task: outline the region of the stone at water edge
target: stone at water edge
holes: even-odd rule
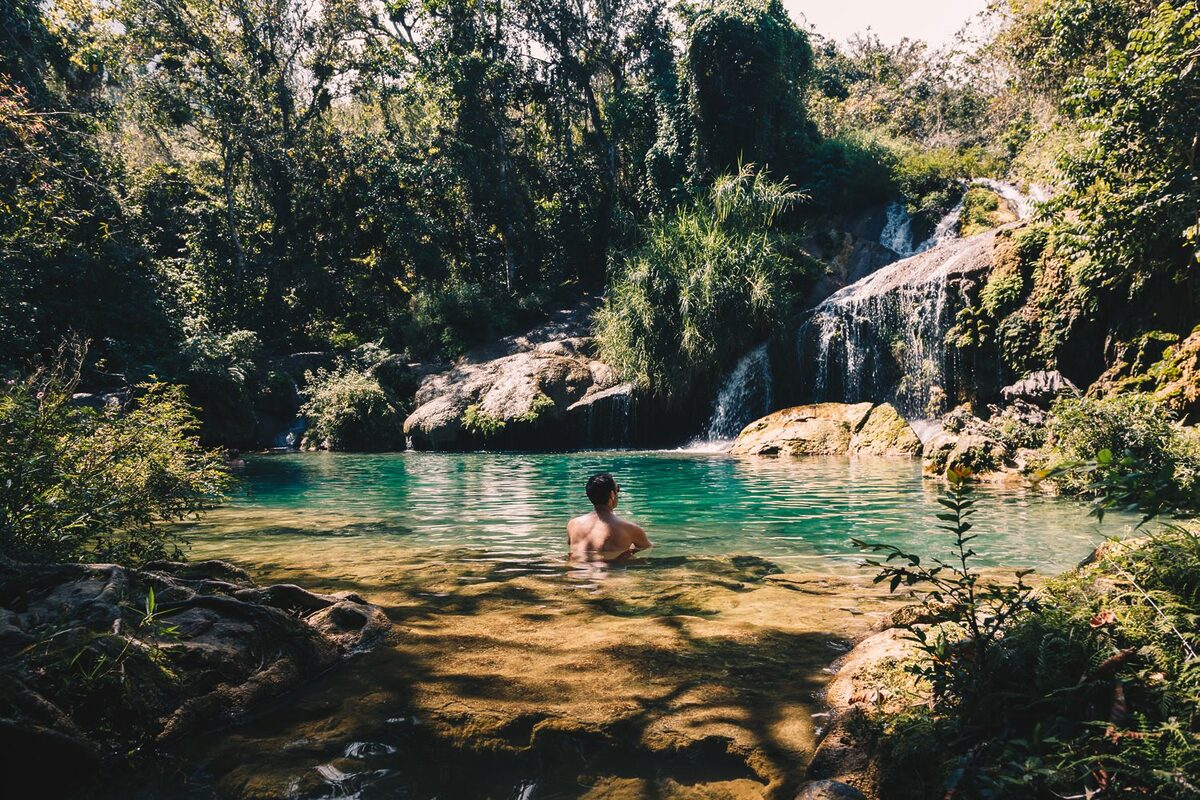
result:
[[[849,453],[855,455],[898,456],[918,456],[922,450],[921,441],[914,430],[892,405],[884,403],[873,407],[850,441]]]
[[[1002,389],[1001,394],[1005,401],[1012,403],[1022,401],[1047,410],[1056,398],[1064,394],[1075,395],[1079,393],[1078,387],[1057,370],[1040,370],[1028,374],[1018,381]]]
[[[835,780],[815,780],[804,783],[794,800],[866,800],[866,796],[856,788]]]
[[[911,456],[919,454],[921,448],[920,441],[906,421],[888,403],[876,405],[867,402],[854,404],[824,403],[794,407],[775,412],[750,424],[741,432],[731,448],[730,453],[745,455],[852,455]]]
[[[241,721],[260,707],[332,667],[348,656],[391,638],[392,626],[382,609],[353,594],[319,595],[291,585],[255,587],[244,571],[223,562],[154,562],[139,570],[108,564],[21,564],[0,562],[0,648],[0,660],[15,666],[5,677],[0,706],[0,745],[39,782],[42,796],[88,781],[100,767],[124,763],[123,752],[167,746],[197,730]],[[21,665],[31,644],[49,643],[51,633],[65,650],[97,658],[102,654],[120,667],[104,671],[101,661],[83,701],[53,676]],[[148,621],[143,611],[152,589],[161,616]],[[104,703],[104,717],[97,720],[88,703]],[[118,692],[112,688],[128,679],[137,692]],[[64,762],[74,769],[63,773]]]

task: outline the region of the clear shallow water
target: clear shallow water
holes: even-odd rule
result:
[[[368,559],[395,551],[459,548],[469,557],[521,565],[560,561],[565,549],[565,521],[590,508],[582,491],[587,477],[598,470],[612,471],[622,487],[619,511],[644,526],[656,545],[649,557],[752,555],[773,561],[789,571],[844,571],[862,560],[851,539],[885,542],[931,555],[946,554],[950,536],[936,527],[938,484],[921,479],[917,462],[836,458],[784,459],[740,458],[697,452],[592,452],[557,454],[295,454],[249,458],[242,489],[229,506],[208,515],[188,531],[199,555],[263,563],[289,550],[304,548],[319,559]],[[1072,566],[1106,535],[1122,532],[1129,521],[1107,516],[1102,530],[1081,504],[1021,489],[981,486],[975,523],[981,564],[1032,567],[1047,573]]]

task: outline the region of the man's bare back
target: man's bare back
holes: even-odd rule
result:
[[[619,488],[610,475],[603,473],[591,478],[588,483],[588,494],[595,507],[594,511],[572,519],[567,526],[570,557],[574,560],[614,562],[625,559],[635,553],[653,546],[641,527],[616,515],[613,510],[617,503]]]

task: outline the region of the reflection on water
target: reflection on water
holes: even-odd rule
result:
[[[288,564],[288,553],[302,546],[307,562],[327,565],[334,575],[347,566],[346,579],[372,562],[383,569],[390,560],[457,557],[489,561],[495,569],[546,574],[564,569],[565,520],[587,508],[582,486],[592,472],[613,471],[622,484],[621,511],[643,525],[657,545],[646,561],[675,556],[754,555],[796,571],[842,571],[861,560],[851,538],[886,542],[925,553],[944,552],[949,537],[936,526],[938,485],[921,479],[916,462],[835,458],[785,459],[744,459],[706,453],[672,452],[589,452],[564,454],[297,454],[249,459],[244,490],[228,507],[212,513],[188,530],[198,555],[227,557],[265,566]],[[974,524],[981,535],[975,544],[985,564],[1056,570],[1072,565],[1102,537],[1083,506],[1026,490],[983,486]],[[571,570],[571,577],[590,583],[611,572]],[[1105,535],[1119,532],[1125,523],[1117,518],[1105,522]]]

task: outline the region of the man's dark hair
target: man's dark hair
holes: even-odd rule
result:
[[[586,485],[586,495],[595,506],[604,505],[608,503],[612,492],[617,491],[617,483],[610,473],[597,473],[589,478]]]

